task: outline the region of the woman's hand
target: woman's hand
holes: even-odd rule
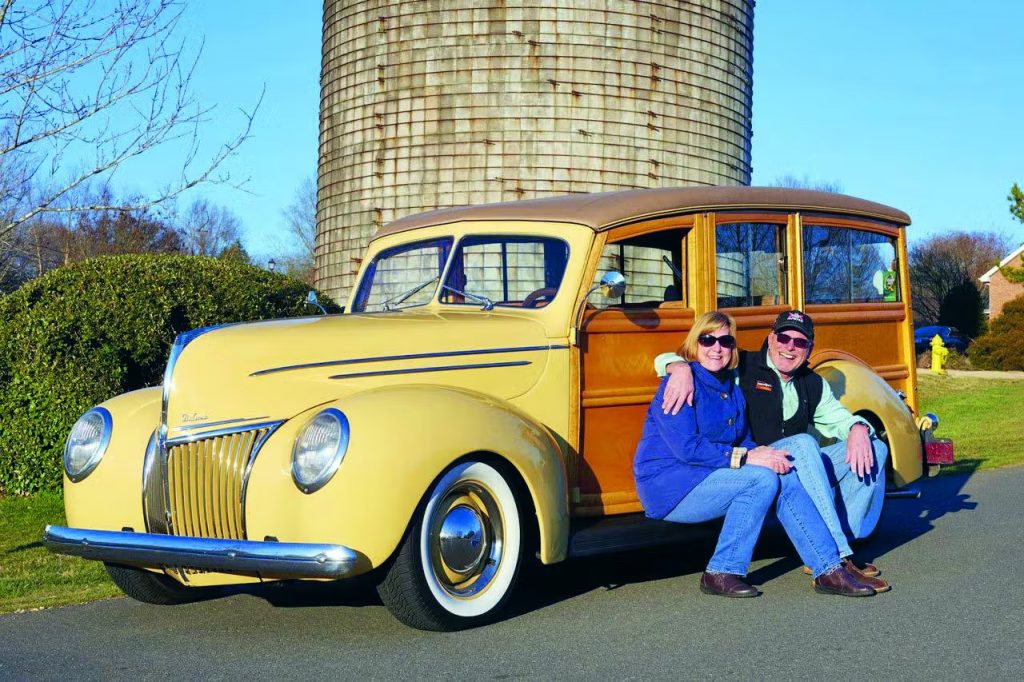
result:
[[[746,463],[751,465],[762,466],[770,469],[776,473],[782,475],[789,473],[792,468],[792,465],[788,458],[788,451],[774,449],[767,446],[758,446],[747,453]]]

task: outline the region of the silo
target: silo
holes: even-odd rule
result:
[[[365,245],[379,226],[401,216],[440,207],[524,199],[567,193],[682,185],[749,184],[754,0],[644,1],[616,0],[325,0],[317,225],[317,285],[339,299],[348,295]]]

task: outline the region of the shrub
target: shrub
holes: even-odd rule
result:
[[[968,355],[961,354],[952,348],[948,348],[949,352],[946,359],[943,364],[944,369],[963,370],[970,370],[977,369],[973,365]],[[917,369],[931,369],[931,349],[917,355]]]
[[[940,325],[956,327],[969,338],[974,338],[985,332],[984,304],[980,292],[972,281],[964,281],[950,289],[942,301],[940,307],[938,321]]]
[[[962,354],[951,348],[944,364],[945,369],[962,370],[972,370],[974,367],[970,360],[969,355]]]
[[[170,346],[176,334],[197,327],[229,322],[311,314],[303,300],[309,285],[235,261],[186,256],[149,254],[102,257],[54,270],[0,298],[0,494],[23,494],[45,489],[59,489],[62,480],[62,445],[74,421],[88,408],[119,393],[159,384]],[[337,310],[328,300],[324,305]]]
[[[991,322],[988,333],[975,340],[967,353],[976,369],[990,369],[1007,371],[1014,370],[1024,370],[1024,294],[1014,299],[1005,305],[1000,316]]]

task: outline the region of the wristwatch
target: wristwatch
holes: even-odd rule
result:
[[[747,448],[736,446],[738,447],[733,447],[731,455],[730,468],[737,469],[741,467],[746,462]]]

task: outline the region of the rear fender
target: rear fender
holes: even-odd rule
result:
[[[866,365],[850,360],[829,360],[813,369],[829,383],[834,394],[851,413],[870,412],[881,422],[887,434],[895,486],[902,487],[922,476],[921,436],[910,409],[894,390]]]

